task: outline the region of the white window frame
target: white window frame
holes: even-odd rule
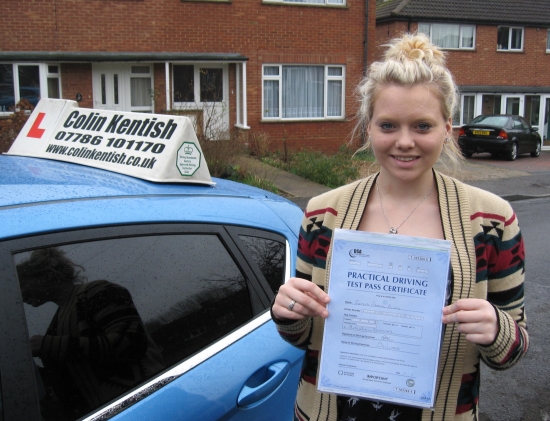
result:
[[[306,6],[347,6],[347,0],[263,0],[264,3],[282,3],[295,5]]]
[[[59,95],[62,99],[61,67],[59,63],[20,62],[18,63],[1,63],[5,65],[12,65],[12,69],[14,93],[14,103],[17,104],[20,100],[19,66],[38,66],[39,70],[40,98],[48,98],[48,79],[57,78],[59,85]],[[48,66],[57,66],[58,70],[58,73],[49,73],[49,69]],[[10,115],[11,111],[4,111],[0,110],[0,115]]]
[[[316,120],[341,120],[345,118],[345,114],[346,70],[345,65],[339,65],[333,64],[327,65],[305,64],[263,64],[262,67],[262,121],[293,121]],[[286,66],[320,67],[324,67],[324,72],[323,113],[323,117],[288,118],[282,118],[282,95],[283,91],[282,87],[283,69]],[[269,117],[265,116],[264,104],[264,82],[269,80],[278,82],[279,86],[279,108],[278,117]],[[329,81],[342,81],[341,106],[341,116],[328,116],[328,85]],[[264,75],[264,69],[267,67],[279,67],[278,75]],[[340,68],[342,72],[341,76],[328,75],[328,68]]]
[[[547,37],[546,52],[549,53],[550,53],[550,29],[548,29],[547,33]]]
[[[476,42],[476,25],[471,25],[455,24],[437,23],[438,25],[457,26],[459,27],[459,46],[455,48],[455,47],[439,47],[446,50],[475,50]],[[473,28],[473,41],[471,47],[467,46],[463,46],[463,30],[466,28]],[[430,38],[430,41],[436,44],[432,38],[432,27],[433,23],[419,22],[418,27],[419,32],[423,32],[419,29],[423,25],[429,26],[429,34],[425,34]]]
[[[497,51],[502,52],[523,52],[524,46],[525,32],[525,28],[517,26],[499,25],[497,29]],[[506,49],[501,48],[501,47],[498,43],[498,29],[507,27],[509,31],[508,38],[508,44]],[[521,48],[511,48],[511,44],[512,34],[513,30],[521,30]]]

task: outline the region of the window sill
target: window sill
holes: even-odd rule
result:
[[[511,53],[524,53],[524,50],[509,50],[497,49],[496,52]]]

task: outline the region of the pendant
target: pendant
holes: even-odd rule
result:
[[[389,234],[397,234],[397,229],[396,229],[392,227],[390,227]]]

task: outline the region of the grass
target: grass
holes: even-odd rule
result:
[[[234,165],[230,170],[227,178],[230,180],[235,181],[255,187],[257,187],[271,192],[277,194],[281,195],[283,193],[274,186],[272,182],[257,175],[253,174],[247,170],[243,169],[237,165]]]

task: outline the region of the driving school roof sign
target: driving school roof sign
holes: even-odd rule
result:
[[[9,150],[6,154],[36,157],[71,162],[116,172],[155,182],[175,182],[213,184],[202,152],[191,122],[187,117],[78,108],[75,101],[52,99],[42,99],[38,104]]]

